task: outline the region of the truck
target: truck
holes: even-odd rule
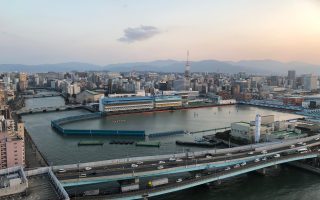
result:
[[[100,192],[99,189],[95,189],[97,190],[89,190],[84,192],[83,196],[94,196],[99,195]]]
[[[128,185],[122,185],[121,188],[121,192],[128,192],[132,191],[139,190],[139,184],[132,184]]]
[[[152,180],[148,182],[148,187],[154,187],[162,185],[168,184],[169,181],[168,178],[162,178],[160,179]]]

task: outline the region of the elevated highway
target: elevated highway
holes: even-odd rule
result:
[[[114,194],[116,195],[110,195],[95,197],[95,199],[119,199],[123,200],[140,199],[162,195],[173,192],[179,191],[200,185],[216,181],[219,181],[242,174],[276,165],[299,160],[311,158],[315,158],[319,156],[319,152],[311,152],[304,154],[298,154],[285,156],[278,158],[269,159],[265,161],[261,161],[257,163],[253,162],[248,163],[244,166],[236,168],[232,168],[228,171],[224,170],[218,170],[215,172],[210,172],[204,175],[199,176],[184,180],[180,183],[174,182],[169,183],[165,185],[152,188],[147,188],[142,190],[124,193]]]
[[[298,139],[281,143],[268,144],[267,146],[260,145],[236,147],[228,149],[214,150],[199,152],[188,152],[184,154],[165,155],[152,157],[152,156],[145,157],[104,161],[100,161],[100,163],[85,163],[72,165],[58,166],[54,166],[53,170],[57,172],[60,169],[65,169],[66,173],[56,173],[63,186],[73,186],[93,184],[105,182],[109,182],[125,180],[131,180],[137,178],[144,178],[156,176],[161,176],[186,172],[195,172],[232,166],[246,162],[252,162],[257,159],[261,160],[266,157],[271,157],[277,154],[284,155],[289,152],[295,152],[299,149],[312,148],[320,146],[319,135],[310,137]],[[86,177],[79,178],[80,171],[82,173],[86,173]],[[90,170],[85,170],[86,167],[90,167]],[[161,169],[158,168],[162,165]]]

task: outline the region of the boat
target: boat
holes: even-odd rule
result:
[[[102,145],[105,143],[101,141],[80,141],[79,143],[78,141],[78,146],[93,145]]]
[[[137,141],[136,146],[140,146],[153,147],[160,147],[160,142],[156,141],[152,142],[154,141],[147,141],[145,142],[138,142]]]

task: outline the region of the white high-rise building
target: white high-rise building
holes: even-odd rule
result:
[[[310,74],[307,74],[303,75],[303,87],[304,89],[309,91],[316,90],[318,87],[318,77],[316,75]]]

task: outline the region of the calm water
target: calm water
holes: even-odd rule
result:
[[[118,158],[146,155],[168,154],[178,152],[183,152],[186,148],[175,144],[176,140],[194,141],[195,137],[199,137],[203,134],[187,135],[176,135],[158,138],[150,138],[150,140],[161,141],[161,148],[137,147],[133,145],[112,145],[108,143],[112,140],[144,140],[144,138],[134,138],[114,136],[115,137],[67,136],[61,135],[52,130],[50,124],[51,120],[63,117],[87,113],[87,111],[81,110],[74,110],[72,111],[65,111],[50,113],[46,113],[27,115],[22,118],[28,131],[33,139],[50,163],[57,165],[64,164],[93,161]],[[182,110],[171,112],[161,112],[114,116],[97,119],[76,122],[65,125],[66,128],[87,129],[104,129],[135,130],[145,130],[150,133],[179,130],[186,130],[191,131],[200,130],[230,126],[230,122],[241,121],[252,121],[257,113],[264,115],[275,114],[278,121],[279,120],[296,117],[296,115],[258,108],[245,106],[235,107],[237,106],[220,107],[186,110]],[[59,97],[51,97],[49,98],[42,98],[32,99],[39,105],[64,105],[63,99]],[[96,140],[98,139],[104,141],[104,146],[78,146],[78,142],[82,140]],[[203,148],[197,147],[188,147],[189,151],[203,150]],[[35,106],[30,98],[25,106]]]
[[[169,200],[205,200],[209,199],[216,200],[285,200],[313,200],[320,199],[320,183],[319,176],[303,171],[286,167],[282,167],[279,172],[268,176],[263,176],[255,174],[249,174],[244,176],[210,188],[203,186],[175,193],[163,197],[153,198],[156,200],[164,199]],[[61,112],[36,114],[23,116],[28,131],[40,149],[48,159],[51,164],[64,164],[109,159],[120,157],[160,154],[179,152],[183,151],[183,148],[175,145],[175,139],[188,140],[193,140],[193,136],[175,136],[153,139],[154,140],[161,140],[162,144],[161,148],[151,148],[137,147],[130,145],[111,145],[107,143],[115,137],[99,137],[106,142],[103,146],[79,147],[76,145],[80,140],[97,139],[89,137],[68,137],[62,136],[53,131],[50,126],[50,121],[62,117],[86,113],[87,111],[78,110]],[[147,130],[148,133],[175,130],[189,130],[189,131],[206,129],[218,127],[229,126],[231,122],[240,121],[248,121],[253,120],[255,115],[259,113],[263,115],[271,114],[275,114],[277,120],[286,119],[296,117],[296,115],[253,107],[243,106],[238,107],[234,106],[227,107],[196,109],[171,112],[165,112],[116,116],[107,118],[77,122],[64,126],[71,128],[82,128],[87,129],[91,128]],[[51,98],[34,99],[38,105],[55,105],[64,104],[63,98],[58,97]],[[25,104],[28,106],[35,106],[31,101]],[[119,119],[124,123],[115,123]],[[191,148],[191,150],[198,150],[201,148]]]

